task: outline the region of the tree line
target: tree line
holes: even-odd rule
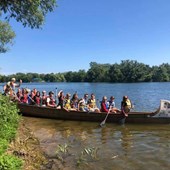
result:
[[[170,80],[170,64],[166,63],[164,63],[158,66],[154,66],[150,67],[151,66],[132,60],[122,60],[120,64],[114,63],[116,64],[100,64],[95,62],[91,62],[90,64],[90,68],[86,71],[85,70],[62,72],[64,73],[50,73],[46,74],[30,73],[18,73],[6,76],[7,75],[0,75],[0,82],[5,82],[9,81],[12,77],[15,77],[18,82],[21,78],[24,82],[100,82],[121,83],[146,82],[169,82]]]

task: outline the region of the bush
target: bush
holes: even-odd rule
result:
[[[8,147],[8,145],[14,138],[17,131],[18,125],[20,118],[19,114],[18,116],[18,111],[17,106],[15,103],[10,101],[9,98],[0,94],[0,170],[17,170],[21,169],[22,161],[12,155],[9,155],[5,153]]]
[[[10,155],[4,154],[0,156],[0,170],[17,170],[21,169],[22,163],[22,162],[19,158],[15,157],[12,155]]]

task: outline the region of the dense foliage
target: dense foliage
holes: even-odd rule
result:
[[[24,26],[28,26],[32,28],[38,28],[42,25],[44,21],[44,17],[45,17],[47,13],[53,11],[55,6],[56,6],[56,0],[1,0],[0,3],[0,11],[1,11],[6,15],[6,19],[14,18],[17,22],[21,22]]]
[[[0,53],[5,53],[9,48],[8,46],[13,44],[13,40],[15,36],[15,34],[12,30],[9,24],[7,23],[9,22],[4,22],[0,21]]]
[[[24,27],[27,26],[31,28],[40,28],[43,24],[47,13],[53,11],[56,6],[56,0],[0,0],[0,17],[2,18],[3,16],[3,20],[1,18],[0,22],[0,53],[3,53],[7,51],[9,49],[5,46],[10,44],[15,36],[15,34],[10,27],[8,22],[9,22],[11,18],[13,18],[18,22],[22,23]],[[4,21],[5,19],[5,23]]]
[[[43,81],[48,82],[116,82],[124,83],[139,82],[169,82],[170,80],[170,64],[166,63],[167,64],[164,63],[158,66],[153,66],[151,67],[148,65],[143,64],[133,60],[123,60],[120,64],[114,63],[116,64],[99,64],[95,62],[90,62],[90,67],[88,71],[83,70],[75,71],[74,72],[70,71],[62,73],[39,74],[37,73],[19,73],[7,76],[3,75],[0,75],[0,82],[5,82],[9,81],[12,77],[16,77],[17,80],[22,79],[24,83],[25,82],[39,82]]]
[[[8,97],[2,96],[0,93],[0,169],[5,170],[17,170],[21,169],[22,163],[19,159],[12,155],[7,154],[6,152],[9,142],[11,142],[12,139],[14,139],[17,129],[19,120],[19,117],[17,113],[18,111],[16,106],[14,103],[10,102]]]

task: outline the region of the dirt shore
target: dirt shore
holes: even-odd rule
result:
[[[21,120],[17,131],[16,137],[10,144],[9,148],[7,152],[15,155],[21,159],[23,160],[23,165],[22,169],[25,170],[38,170],[51,169],[50,161],[48,159],[45,155],[45,154],[40,147],[39,142],[37,138],[35,138],[34,134],[30,130],[25,124],[24,120]]]

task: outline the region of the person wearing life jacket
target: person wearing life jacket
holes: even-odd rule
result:
[[[58,101],[57,108],[59,108],[63,109],[64,105],[64,94],[63,90],[60,90],[58,94]]]
[[[49,96],[48,96],[46,101],[47,105],[47,107],[54,107],[52,108],[56,107],[56,105],[54,97],[54,93],[55,92],[51,91],[49,92]]]
[[[33,99],[35,103],[33,104],[40,106],[41,104],[41,100],[40,91],[37,91],[36,94]]]
[[[78,105],[78,110],[86,112],[89,112],[88,101],[88,94],[87,93],[83,95],[85,96],[79,100]]]
[[[22,95],[22,91],[19,87],[16,94],[18,101],[19,102],[21,102]]]
[[[20,100],[22,104],[23,103],[28,104],[28,97],[30,90],[26,88],[23,88],[22,91],[22,96]]]
[[[88,106],[90,111],[95,112],[99,112],[101,111],[97,108],[95,96],[92,92],[91,97],[88,101]]]
[[[122,114],[126,117],[128,117],[128,112],[129,114],[131,107],[132,109],[132,104],[129,98],[127,97],[129,96],[123,96],[123,99],[121,103],[121,108]]]
[[[111,96],[109,101],[108,102],[109,106],[111,110],[111,112],[116,113],[121,112],[121,110],[117,108],[116,107],[114,99],[115,101],[115,97],[113,96]]]
[[[78,108],[78,103],[79,99],[77,93],[74,93],[71,99],[71,110],[76,110],[77,112]]]
[[[109,106],[109,102],[108,104],[107,97],[105,96],[103,96],[101,104],[101,112],[109,112],[110,107]]]
[[[41,106],[46,106],[46,102],[47,98],[46,91],[44,90],[42,91],[41,102]]]
[[[71,97],[70,93],[67,93],[64,99],[64,108],[68,110],[71,110],[71,101],[70,97]]]

